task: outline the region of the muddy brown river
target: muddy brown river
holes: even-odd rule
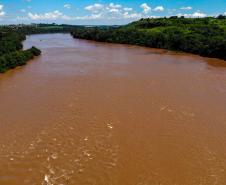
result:
[[[24,44],[25,49],[34,45],[42,50],[42,55],[25,65],[0,75],[0,185],[226,185],[226,61],[205,58],[187,54],[179,54],[162,50],[145,48],[136,46],[100,43],[89,41],[73,39],[69,34],[45,34],[28,36]]]

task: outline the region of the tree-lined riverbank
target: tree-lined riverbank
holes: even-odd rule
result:
[[[78,38],[106,42],[128,44],[132,44],[155,48],[159,48],[180,51],[201,55],[201,56],[218,58],[226,60],[226,16],[219,16],[216,18],[211,17],[203,18],[189,18],[179,17],[181,18],[175,16],[170,18],[146,19],[142,19],[138,21],[124,26],[116,27],[80,27],[75,29],[72,33],[73,37]]]

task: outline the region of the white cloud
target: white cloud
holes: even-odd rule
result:
[[[192,14],[193,17],[202,18],[202,17],[206,17],[207,15],[207,14],[199,12],[196,12]]]
[[[56,10],[55,11],[42,14],[33,13],[29,12],[28,14],[28,18],[32,20],[53,20],[60,19],[64,19],[68,16],[63,15],[63,13],[59,12],[61,11]]]
[[[82,20],[101,20],[105,21],[110,20],[120,21],[127,20],[133,21],[139,19],[143,17],[145,18],[149,17],[147,13],[151,11],[151,7],[150,7],[145,3],[141,5],[141,6],[143,10],[142,12],[137,12],[131,8],[127,7],[123,7],[122,5],[118,4],[111,3],[107,4],[96,3],[85,7],[83,8],[89,12],[88,15],[80,16],[72,15],[70,16],[66,15],[58,10],[53,11],[49,12],[39,13],[31,12],[31,11],[26,15],[28,16],[19,16],[15,19],[23,21],[57,21],[61,20],[65,21]],[[66,9],[66,4],[64,6]]]
[[[71,9],[71,4],[66,4],[65,3],[64,8]]]
[[[151,11],[151,7],[146,4],[148,3],[144,3],[140,5],[140,9],[141,7],[143,9],[143,13],[147,14],[148,13]]]
[[[182,7],[179,9],[184,10],[190,10],[194,9],[190,6],[186,6],[188,7]]]
[[[4,16],[5,14],[5,12],[3,10],[4,6],[2,5],[0,5],[0,17]]]
[[[195,12],[191,14],[180,14],[182,13],[176,15],[180,17],[181,16],[183,16],[189,18],[200,18],[207,17],[207,14],[199,12]]]
[[[118,13],[119,11],[119,9],[113,8],[108,10],[110,11],[108,12],[113,13]]]
[[[118,4],[111,3],[106,5],[102,4],[96,4],[98,3],[91,5],[90,5],[86,7],[85,6],[85,10],[89,11],[93,14],[97,14],[101,12],[102,13],[119,13],[121,11],[122,7],[122,5]]]
[[[131,8],[121,6],[123,5],[111,3],[109,4],[96,4],[90,5],[86,7],[85,6],[85,10],[89,11],[93,14],[90,16],[85,16],[86,19],[94,19],[92,18],[101,19],[128,19],[136,17],[137,14],[135,12],[131,12],[134,10]],[[97,15],[99,16],[94,16]]]
[[[126,19],[138,19],[142,17],[142,15],[138,13],[132,13],[130,14],[129,12],[125,12],[124,14],[123,12],[123,18]]]
[[[130,20],[134,20],[138,19],[142,17],[142,14],[141,14],[134,12],[122,12],[118,9],[110,9],[106,11],[106,8],[104,11],[97,13],[92,13],[91,15],[79,16],[69,16],[65,15],[59,11],[58,10],[52,11],[54,12],[42,13],[43,14],[33,13],[29,12],[27,16],[25,17],[21,17],[19,16],[15,19],[22,21],[30,21],[28,20],[37,21],[45,21],[62,20],[66,21],[79,20],[120,20],[124,19],[125,20],[129,19]]]
[[[133,8],[130,8],[126,7],[125,6],[124,11],[133,11]]]
[[[122,5],[111,3],[110,2],[109,7],[114,9],[118,9],[122,7]]]
[[[226,16],[226,12],[224,12],[225,17]]]
[[[154,7],[154,11],[159,12],[160,12],[164,11],[164,7],[162,6],[157,6],[155,9]]]
[[[101,13],[99,14],[94,14],[83,16],[71,17],[72,20],[93,20],[102,19],[102,14]]]
[[[97,13],[101,11],[104,7],[104,5],[96,3],[97,4],[90,5],[86,7],[85,6],[85,10],[89,11],[93,13]]]
[[[109,4],[95,4],[85,7],[85,10],[90,11],[92,15],[80,17],[76,17],[76,19],[91,20],[89,19],[115,20],[119,20],[126,19],[135,20],[141,18],[143,14],[135,12],[132,8],[126,7],[121,6],[123,5],[111,3]],[[150,7],[146,7],[145,5],[145,12],[148,12]]]

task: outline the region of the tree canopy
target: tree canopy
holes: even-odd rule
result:
[[[201,18],[187,18],[174,16],[169,18],[149,18],[140,20],[124,26],[116,27],[79,27],[74,30],[71,34],[76,38],[92,40],[106,42],[121,43],[126,44],[132,44],[155,48],[161,48],[166,49],[186,52],[208,57],[213,57],[222,59],[226,60],[226,16],[220,15],[216,18],[211,17]]]

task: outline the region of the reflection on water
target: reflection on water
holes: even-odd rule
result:
[[[42,49],[43,53],[41,57],[36,58],[27,65],[0,75],[0,185],[7,185],[107,185],[150,185],[154,184],[169,185],[219,185],[226,184],[226,123],[226,70],[224,61],[204,58],[198,56],[172,53],[161,50],[124,45],[99,43],[73,39],[67,34],[30,35],[24,43],[24,49],[34,45]]]
[[[217,60],[209,59],[211,60],[207,60],[208,65],[210,65],[216,67],[226,67],[226,62],[225,61]]]

